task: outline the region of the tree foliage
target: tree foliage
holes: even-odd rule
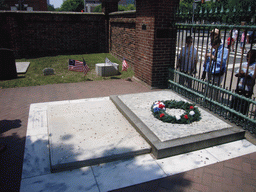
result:
[[[49,11],[55,11],[55,9],[53,5],[49,5],[47,6],[48,10]]]
[[[0,0],[0,10],[4,10],[8,9],[8,7],[6,3],[5,4],[5,0]]]
[[[93,11],[94,12],[102,12],[102,5],[98,5],[98,7],[97,5]]]
[[[81,12],[82,9],[83,11],[84,7],[84,1],[82,0],[65,0],[61,6],[60,9],[60,11],[78,12]]]
[[[136,10],[136,8],[134,4],[129,4],[127,5],[118,5],[118,11],[123,11]]]
[[[123,11],[136,10],[136,8],[134,4],[129,4],[127,5],[118,5],[118,11]]]

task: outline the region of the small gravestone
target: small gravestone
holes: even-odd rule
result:
[[[17,73],[18,74],[25,74],[27,71],[30,64],[30,62],[15,62]]]
[[[48,75],[54,75],[54,69],[50,68],[47,68],[43,69],[43,72],[45,76]]]
[[[96,74],[100,76],[109,76],[118,75],[119,71],[118,72],[119,65],[116,63],[99,63],[95,65]]]

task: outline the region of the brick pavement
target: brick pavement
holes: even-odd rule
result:
[[[256,153],[253,153],[229,160],[228,160],[192,170],[182,173],[174,175],[164,178],[128,187],[122,189],[114,190],[113,192],[151,192],[151,191],[158,192],[182,192],[180,191],[189,192],[220,192],[224,191],[233,192],[251,192],[256,191]]]
[[[139,82],[135,81],[130,82],[123,80],[110,80],[106,81],[85,82],[68,84],[59,84],[20,88],[0,89],[0,143],[6,143],[7,149],[4,153],[0,154],[0,163],[1,167],[0,176],[0,191],[19,191],[21,178],[25,141],[29,109],[31,103],[47,102],[51,101],[68,100],[98,97],[103,97],[111,95],[116,95],[154,91]],[[256,153],[252,153],[244,156],[193,170],[161,179],[117,190],[115,191],[205,191],[256,191]]]

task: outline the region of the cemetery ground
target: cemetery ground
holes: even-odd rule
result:
[[[126,81],[124,79],[133,75],[132,71],[124,72],[117,76],[102,78],[93,73],[94,68],[94,64],[104,62],[106,56],[113,62],[122,63],[110,55],[106,54],[92,54],[96,61],[90,61],[89,55],[45,57],[38,59],[23,59],[18,61],[27,61],[31,63],[27,73],[19,76],[18,81],[12,84],[10,89],[1,84],[0,95],[0,142],[6,144],[7,148],[4,152],[0,154],[0,163],[1,167],[0,176],[0,191],[32,191],[39,191],[43,188],[47,191],[67,191],[65,186],[71,186],[73,181],[78,181],[80,182],[76,189],[82,191],[90,191],[88,190],[81,190],[89,186],[86,179],[89,172],[86,167],[82,175],[77,174],[78,177],[68,177],[62,173],[56,173],[56,175],[63,175],[64,177],[54,178],[47,183],[43,181],[47,175],[42,175],[39,180],[33,181],[33,178],[27,178],[28,183],[21,188],[22,168],[24,161],[24,155],[27,132],[28,128],[31,104],[68,100],[77,100],[102,97],[107,97],[111,95],[120,95],[142,93],[160,91],[158,90],[153,90],[136,80]],[[135,160],[128,160],[124,162],[112,163],[110,167],[105,165],[99,166],[97,165],[90,169],[95,170],[106,168],[106,173],[102,175],[98,171],[95,175],[99,180],[98,184],[93,185],[92,192],[99,188],[105,191],[116,189],[116,191],[185,191],[256,191],[255,179],[256,169],[256,154],[254,146],[244,139],[244,140],[228,144],[228,147],[222,146],[210,149],[205,149],[172,157],[170,160],[164,159],[156,163],[148,153],[146,156],[141,156],[143,164],[135,165],[139,162]],[[84,77],[83,73],[68,71],[68,59],[74,59],[82,61],[83,57],[92,70]],[[175,174],[171,173],[164,174],[156,179],[152,179],[156,173],[158,174],[160,170],[160,164],[179,170]],[[42,70],[49,67],[55,68],[55,75],[51,76],[44,76]],[[137,182],[134,178],[144,178],[140,173],[141,169],[152,180]],[[42,148],[36,148],[41,141],[40,139],[31,146],[37,153],[41,153]],[[40,168],[36,154],[33,154],[30,159]],[[189,164],[194,164],[201,165],[188,170]],[[19,81],[26,79],[31,75],[30,79],[19,85]],[[209,156],[208,150],[217,155],[215,157]],[[142,167],[148,163],[155,166]],[[131,184],[125,185],[129,180],[134,181]],[[34,73],[38,75],[30,74],[34,67],[35,69]],[[113,187],[117,182],[121,187]],[[40,81],[36,83],[36,76]],[[256,139],[247,139],[251,142]],[[104,190],[104,187],[109,187],[108,190]],[[63,78],[65,73],[68,78]],[[120,169],[126,171],[120,173]],[[42,64],[47,62],[49,65]],[[11,79],[9,82],[16,81]],[[32,189],[27,190],[27,187]],[[62,79],[67,81],[60,81]],[[65,182],[60,184],[58,182]]]
[[[18,78],[10,80],[4,80],[0,81],[0,89],[6,88],[23,87],[43,85],[50,84],[67,83],[71,83],[89,81],[94,81],[114,79],[123,79],[134,76],[133,70],[129,67],[127,71],[122,72],[122,62],[110,54],[106,53],[100,53],[98,54],[71,55],[63,55],[25,59],[27,58],[19,59],[14,60],[17,62],[30,62],[30,66],[25,74],[18,74]],[[95,63],[105,63],[106,56],[111,62],[119,64],[119,69],[120,73],[118,75],[109,77],[103,77],[96,74],[95,69]],[[68,71],[68,60],[71,59],[82,61],[85,60],[90,69],[86,76],[81,72]],[[54,75],[44,76],[43,69],[50,68],[54,69]]]

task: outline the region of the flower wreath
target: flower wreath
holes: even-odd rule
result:
[[[153,112],[154,117],[164,122],[179,124],[189,124],[195,121],[199,121],[201,119],[201,115],[200,112],[197,107],[194,106],[196,105],[187,102],[181,101],[169,100],[165,100],[167,101],[158,101],[153,104],[151,108],[152,114]],[[185,111],[182,115],[178,115],[172,116],[165,112],[166,108],[173,109],[171,108],[180,109],[186,110]]]

